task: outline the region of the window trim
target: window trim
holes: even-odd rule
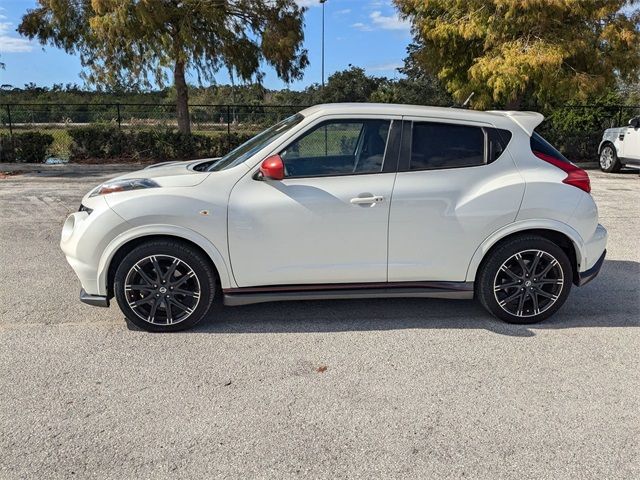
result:
[[[403,120],[402,135],[402,142],[399,161],[398,172],[421,172],[426,171],[449,170],[465,168],[473,168],[486,167],[494,163],[505,154],[504,153],[491,162],[488,162],[489,158],[489,128],[498,129],[494,127],[484,124],[478,124],[474,125],[466,123],[458,123],[443,121],[439,119],[419,119]],[[431,167],[427,168],[411,169],[413,129],[415,123],[426,123],[477,128],[482,129],[484,142],[483,151],[483,157],[484,163],[479,165],[453,166]]]
[[[328,123],[337,123],[362,122],[374,120],[388,121],[390,124],[383,158],[382,169],[378,172],[352,172],[337,174],[328,174],[297,176],[285,176],[282,181],[291,180],[296,180],[310,178],[318,178],[339,177],[369,175],[374,175],[397,172],[400,155],[401,138],[403,131],[403,120],[396,118],[383,116],[377,117],[349,117],[333,117],[324,119],[311,125],[306,129],[286,143],[278,148],[277,153],[279,155],[291,145],[295,142],[319,128]]]

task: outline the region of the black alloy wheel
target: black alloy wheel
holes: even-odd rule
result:
[[[122,261],[115,272],[114,290],[117,301],[122,311],[129,320],[140,328],[151,331],[175,331],[189,328],[201,321],[210,309],[216,288],[215,276],[209,259],[185,243],[175,240],[159,240],[143,244],[131,251]]]
[[[492,250],[481,264],[476,280],[476,296],[487,310],[495,316],[509,323],[524,324],[536,323],[547,318],[557,311],[565,302],[571,288],[573,273],[571,262],[563,249],[549,239],[538,236],[525,234],[507,239]]]

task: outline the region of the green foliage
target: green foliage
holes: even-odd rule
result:
[[[132,131],[122,130],[112,126],[99,125],[95,126],[69,129],[68,133],[72,139],[71,148],[71,161],[102,160],[120,161],[125,160],[139,161],[152,160],[158,161],[179,159],[179,160],[222,156],[233,148],[249,139],[255,133],[233,133],[229,136],[225,133],[195,134],[186,135],[172,129],[160,130],[142,130]]]
[[[125,147],[124,134],[116,127],[101,125],[88,127],[74,128],[68,130],[68,133],[72,140],[70,151],[70,159],[103,158],[112,158],[122,156]]]
[[[357,67],[352,67],[346,70],[337,72],[330,76],[324,88],[317,92],[318,98],[323,103],[356,102],[367,102],[383,81],[380,77],[366,76],[364,69]]]
[[[445,106],[450,106],[454,103],[451,97],[436,78],[429,76],[421,76],[417,78],[408,78],[395,81],[385,81],[379,87],[371,96],[371,101],[383,103],[392,103],[418,105]]]
[[[412,21],[416,44],[410,54],[410,62],[428,72],[436,74],[456,100],[463,101],[470,93],[475,92],[472,104],[478,108],[498,107],[519,108],[524,101],[541,106],[562,104],[572,100],[581,101],[614,88],[619,80],[637,81],[640,67],[640,14],[625,0],[601,0],[595,1],[573,0],[393,0],[403,15]]]
[[[24,132],[22,133],[16,133],[11,137],[8,135],[0,135],[0,161],[5,162],[30,163],[41,163],[45,161],[47,157],[48,150],[55,140],[52,135],[35,132]]]
[[[406,78],[395,79],[367,76],[361,68],[352,67],[330,76],[324,89],[318,84],[313,84],[302,91],[284,90],[269,90],[258,84],[236,85],[213,85],[206,87],[190,86],[190,111],[193,121],[197,122],[203,111],[211,112],[209,107],[197,107],[197,105],[252,105],[254,111],[263,107],[283,105],[301,106],[342,101],[349,102],[375,102],[450,106],[454,101],[437,78],[414,69],[402,70]],[[117,114],[115,103],[136,103],[162,106],[157,114],[168,112],[174,118],[175,89],[169,88],[154,91],[116,90],[84,90],[75,85],[55,85],[50,89],[29,84],[21,88],[14,87],[2,91],[3,103],[49,103],[30,113],[28,118],[14,117],[15,122],[63,122],[67,119],[77,122],[98,122],[115,121]],[[6,121],[6,112],[0,108],[0,121]],[[123,107],[122,116],[125,120],[129,113]],[[137,111],[148,111],[144,106]],[[97,106],[97,104],[110,104],[111,106]]]
[[[572,161],[587,161],[597,159],[598,147],[605,129],[617,126],[623,126],[628,120],[622,113],[619,106],[622,102],[620,97],[613,92],[605,96],[593,100],[593,106],[574,105],[570,104],[564,106],[551,109],[545,112],[545,122],[536,130]]]
[[[13,162],[14,160],[13,148],[9,134],[2,133],[0,136],[0,163],[5,162]]]

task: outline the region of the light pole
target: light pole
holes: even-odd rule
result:
[[[325,54],[324,56],[325,48],[325,44],[324,46],[325,41],[324,36],[325,26],[325,4],[327,0],[319,0],[322,5],[322,47],[321,60],[322,68],[321,66],[322,74],[321,72],[322,78],[322,87],[324,90],[325,82],[325,75],[324,70]]]

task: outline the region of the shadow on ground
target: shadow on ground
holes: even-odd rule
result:
[[[276,302],[237,307],[215,307],[209,318],[188,333],[308,333],[410,329],[485,329],[500,335],[527,337],[535,336],[534,330],[594,327],[640,327],[640,262],[607,260],[599,276],[589,284],[580,288],[573,286],[571,294],[561,310],[545,322],[533,325],[509,325],[493,318],[475,301],[427,299],[388,299],[338,300],[287,302]]]

